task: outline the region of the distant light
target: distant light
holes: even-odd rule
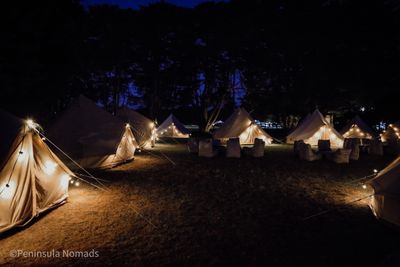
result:
[[[378,170],[376,169],[373,170],[374,173],[378,173]]]
[[[365,112],[366,108],[365,107],[361,107],[360,110],[361,112]]]

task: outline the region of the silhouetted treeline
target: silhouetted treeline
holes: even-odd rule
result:
[[[204,3],[192,9],[183,8],[165,3],[158,3],[135,10],[106,5],[85,7],[77,0],[15,1],[0,3],[1,30],[0,43],[0,106],[18,115],[30,114],[45,122],[55,117],[73,97],[81,93],[99,101],[112,112],[122,102],[143,107],[149,117],[162,119],[171,111],[177,111],[184,121],[198,123],[204,128],[218,116],[230,114],[235,104],[235,97],[241,96],[243,105],[258,119],[274,118],[289,127],[301,116],[318,106],[324,112],[329,111],[345,118],[365,107],[364,117],[372,123],[382,119],[391,121],[399,119],[400,57],[400,4],[396,1],[309,0],[305,1],[270,0],[237,0],[219,3]]]

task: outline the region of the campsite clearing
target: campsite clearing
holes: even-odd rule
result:
[[[400,248],[399,233],[378,222],[369,209],[365,200],[346,206],[342,204],[369,194],[359,184],[351,182],[372,173],[372,169],[383,169],[393,158],[362,155],[359,161],[342,166],[328,161],[306,162],[296,159],[290,145],[267,145],[265,157],[230,159],[220,156],[211,159],[198,157],[187,152],[186,146],[177,144],[157,145],[151,152],[159,157],[143,152],[137,155],[134,161],[108,171],[98,171],[93,174],[107,180],[108,191],[104,192],[85,185],[79,187],[71,186],[67,203],[44,215],[28,227],[14,230],[0,239],[0,264],[31,265],[56,264],[60,266],[92,265],[153,266],[265,265],[274,266],[312,265],[317,266],[378,266],[386,262],[399,263]],[[99,256],[94,258],[72,257],[12,257],[12,251],[97,251]],[[304,217],[333,208],[339,208],[323,215],[303,221]],[[161,156],[160,150],[177,164],[172,164]]]

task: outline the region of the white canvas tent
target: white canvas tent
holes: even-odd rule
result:
[[[2,129],[0,135],[2,145],[1,154],[2,163],[0,173],[0,233],[17,226],[24,226],[40,213],[56,206],[64,203],[68,195],[69,178],[73,174],[50,149],[44,142],[36,131],[32,122],[26,123],[4,112],[0,112],[0,120],[2,125]],[[6,147],[4,144],[8,145],[8,152],[4,153]]]
[[[380,135],[381,137],[381,141],[387,143],[396,143],[400,141],[400,121],[397,122],[393,124],[389,124],[389,125],[385,131]]]
[[[346,138],[367,139],[373,139],[376,135],[374,131],[357,115],[339,132]]]
[[[83,96],[79,96],[50,128],[46,135],[65,152],[82,166],[88,168],[105,168],[114,166],[127,161],[133,159],[136,147],[138,146],[129,126],[101,108],[97,107],[95,103]],[[62,155],[58,155],[62,158]]]
[[[374,189],[374,194],[370,202],[370,207],[376,217],[383,220],[395,225],[400,226],[400,157],[395,160],[384,169],[378,173],[376,177],[369,181],[368,184]]]
[[[296,141],[302,140],[306,143],[314,146],[318,145],[318,140],[330,140],[331,146],[337,148],[342,148],[344,139],[342,135],[336,131],[333,127],[323,116],[318,110],[316,110],[299,124],[294,131],[290,133],[287,137],[287,143],[292,144]]]
[[[140,147],[153,146],[155,139],[155,132],[156,130],[154,122],[149,119],[141,114],[133,110],[126,107],[121,107],[123,108],[118,109],[116,115],[121,120],[130,124],[134,135],[136,140]]]
[[[172,114],[170,114],[166,120],[161,124],[159,126],[157,129],[156,133],[158,137],[163,137],[184,138],[188,138],[190,133],[190,131]]]
[[[255,138],[261,139],[267,144],[271,144],[273,140],[271,136],[264,131],[259,125],[257,125],[253,119],[246,110],[242,108],[237,108],[234,112],[224,123],[219,129],[214,132],[213,138],[221,140],[222,142],[226,142],[230,138],[239,138],[240,144],[254,144]]]

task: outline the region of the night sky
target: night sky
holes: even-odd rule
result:
[[[157,2],[159,1],[155,0],[82,0],[82,1],[85,5],[106,4],[110,4],[117,5],[123,8],[137,8],[141,5],[146,5],[150,3]],[[165,2],[168,2],[179,6],[186,7],[193,7],[200,3],[205,2],[207,2],[207,0],[169,0]]]

